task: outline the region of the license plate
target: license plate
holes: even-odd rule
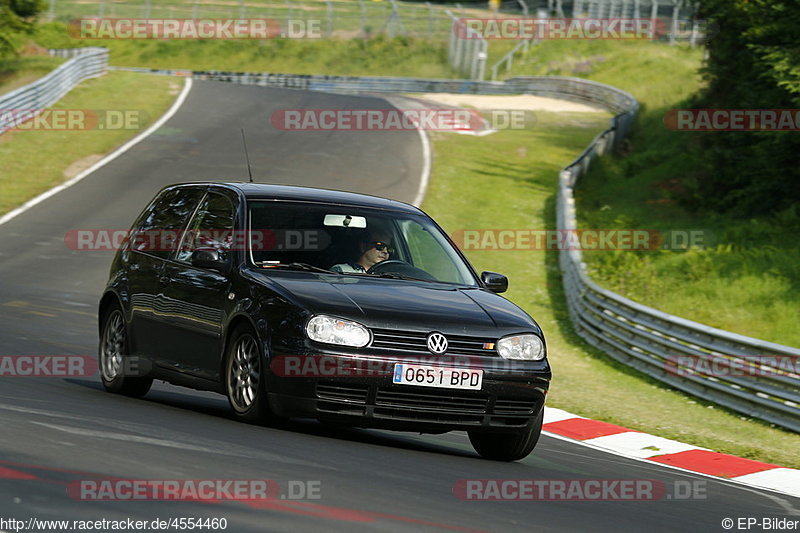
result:
[[[474,390],[481,390],[482,384],[483,370],[464,369],[408,364],[395,364],[393,378],[393,383],[397,384],[443,388]]]

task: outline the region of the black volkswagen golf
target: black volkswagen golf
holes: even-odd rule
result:
[[[497,294],[507,290],[507,278],[492,272],[477,273],[441,228],[421,210],[400,202],[358,194],[310,188],[244,183],[195,183],[165,187],[141,213],[115,257],[99,308],[101,377],[106,390],[137,397],[147,393],[154,379],[226,395],[237,418],[252,422],[267,422],[286,417],[302,417],[351,426],[434,433],[465,429],[476,451],[485,458],[516,461],[531,453],[539,437],[551,374],[541,328],[524,311]]]

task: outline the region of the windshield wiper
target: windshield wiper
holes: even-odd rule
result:
[[[411,280],[418,281],[437,283],[438,280],[425,279],[408,276],[396,273],[384,272],[386,273],[372,274],[368,274],[366,275],[377,277],[393,279]]]
[[[297,262],[287,263],[276,263],[265,261],[255,263],[262,268],[276,268],[292,270],[315,272],[335,274],[336,272],[319,267],[310,264]]]

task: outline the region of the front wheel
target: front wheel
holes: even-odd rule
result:
[[[151,389],[153,378],[126,376],[126,372],[130,365],[128,346],[127,330],[123,313],[118,304],[114,304],[105,314],[100,341],[98,357],[102,383],[107,391],[133,397],[142,397]]]
[[[473,431],[468,432],[469,439],[474,448],[480,456],[486,459],[501,461],[515,461],[523,459],[531,453],[537,444],[541,432],[543,421],[544,408],[543,406],[537,417],[530,426],[516,433],[497,433]]]
[[[262,363],[262,350],[254,333],[249,328],[241,327],[234,331],[226,354],[225,377],[226,394],[236,417],[243,421],[251,423],[265,423],[270,421],[273,417],[268,405],[264,371]]]

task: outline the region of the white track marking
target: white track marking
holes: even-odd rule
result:
[[[38,204],[77,183],[92,173],[119,157],[158,129],[176,113],[184,102],[192,86],[192,79],[187,77],[182,91],[168,111],[157,121],[147,129],[90,167],[69,180],[56,186],[34,198],[17,208],[0,217],[0,225],[5,223],[25,212]]]
[[[545,407],[544,418],[543,424],[557,422],[569,419],[579,419],[583,418],[563,410],[555,408],[549,407]]]
[[[800,497],[800,470],[785,468],[778,468],[735,477],[734,480],[752,485],[769,488],[775,490],[788,493]]]
[[[417,194],[412,203],[415,207],[420,207],[424,199],[429,182],[431,169],[431,151],[430,142],[426,133],[420,126],[417,130],[421,140],[423,148],[423,167],[421,177]]]
[[[606,449],[617,451],[631,457],[646,458],[662,455],[671,454],[692,450],[706,450],[699,447],[668,439],[644,433],[631,431],[584,440],[584,442]]]

